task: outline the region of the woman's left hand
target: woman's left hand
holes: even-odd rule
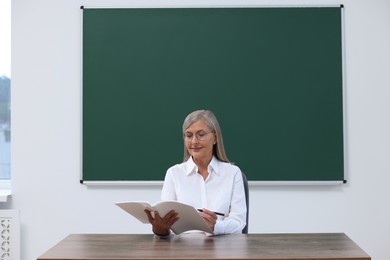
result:
[[[207,209],[203,208],[201,213],[200,214],[207,224],[208,224],[212,231],[214,231],[214,228],[217,220],[217,216],[214,212]]]

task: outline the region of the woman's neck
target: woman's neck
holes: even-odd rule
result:
[[[208,158],[193,158],[194,161],[198,168],[198,172],[204,179],[205,181],[208,176],[208,166],[212,159],[212,156]]]

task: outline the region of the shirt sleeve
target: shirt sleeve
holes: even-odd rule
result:
[[[236,174],[234,180],[234,185],[231,199],[230,210],[227,216],[222,219],[218,219],[214,228],[214,234],[217,235],[224,234],[241,233],[246,224],[246,214],[247,210],[246,205],[246,200],[245,193],[241,171],[239,170]]]
[[[164,201],[177,201],[176,191],[175,190],[175,186],[173,178],[171,169],[168,169],[166,173],[165,177],[161,194],[161,200]]]

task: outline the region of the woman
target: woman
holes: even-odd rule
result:
[[[216,235],[222,234],[241,233],[246,224],[246,206],[245,195],[241,171],[238,167],[230,163],[226,156],[220,127],[215,115],[211,111],[205,110],[199,110],[193,112],[186,117],[183,126],[184,150],[184,159],[183,163],[175,165],[168,169],[165,178],[161,198],[163,200],[172,200],[181,202],[202,210],[200,214]],[[172,210],[162,218],[155,211],[154,219],[149,211],[145,211],[153,228],[153,232],[157,235],[164,236],[170,234],[170,228],[180,217],[176,212]],[[225,216],[220,216],[220,212]]]

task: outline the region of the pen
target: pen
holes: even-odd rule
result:
[[[225,216],[223,213],[215,212],[214,212],[216,215]],[[203,212],[203,210],[201,209],[197,209],[198,211]]]

